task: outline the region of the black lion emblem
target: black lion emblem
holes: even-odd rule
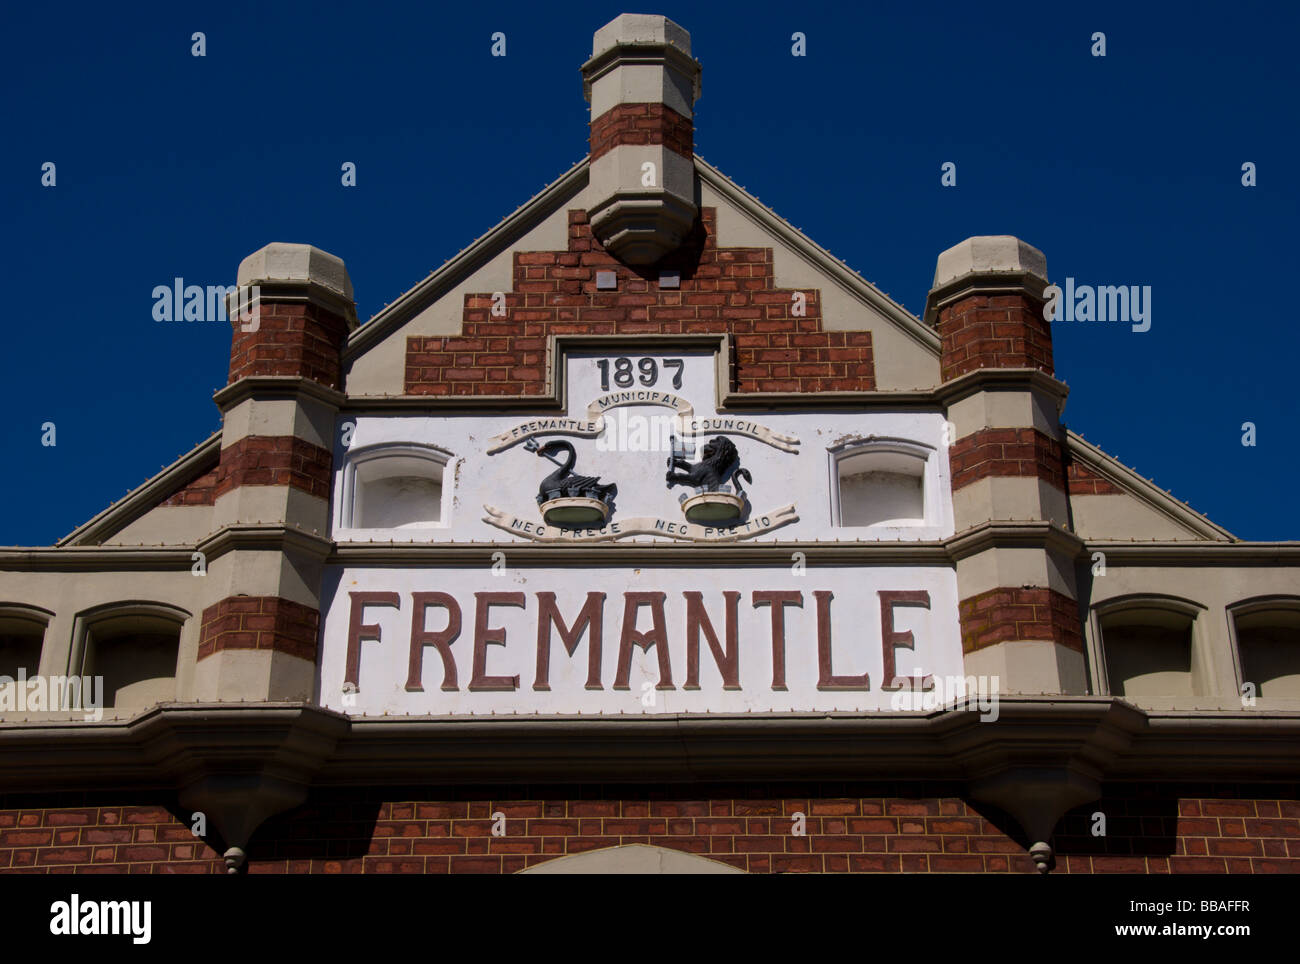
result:
[[[725,482],[730,482],[738,495],[745,496],[738,479],[743,477],[747,483],[752,484],[752,477],[748,470],[742,468],[737,447],[725,436],[714,436],[704,446],[699,463],[693,463],[675,453],[669,457],[669,470],[665,476],[669,488],[675,485],[687,485],[706,491],[718,491]],[[678,468],[685,471],[673,471]]]

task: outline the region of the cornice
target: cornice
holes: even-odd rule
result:
[[[251,288],[256,294],[248,305],[242,309],[252,313],[262,302],[273,303],[298,302],[316,305],[344,319],[350,331],[355,331],[358,323],[355,311],[355,302],[330,286],[314,280],[260,280],[241,287],[241,292],[246,292]],[[227,295],[227,310],[234,316],[235,295]],[[236,330],[243,330],[236,326]]]
[[[1128,542],[1084,540],[1051,521],[985,521],[942,540],[850,541],[799,540],[719,544],[638,541],[561,545],[506,541],[426,542],[335,542],[324,536],[282,526],[247,524],[226,527],[190,547],[76,546],[70,547],[0,548],[0,571],[163,571],[190,569],[196,548],[211,560],[230,550],[297,550],[334,565],[462,565],[479,557],[489,566],[493,553],[506,552],[518,562],[554,566],[664,564],[789,565],[793,553],[804,553],[806,565],[947,565],[994,548],[1039,548],[1075,559],[1104,551],[1108,565],[1153,566],[1251,566],[1300,567],[1300,542]]]
[[[213,394],[213,400],[224,413],[249,398],[266,399],[284,399],[295,400],[305,397],[319,401],[335,409],[342,407],[348,400],[345,393],[300,376],[244,376]]]
[[[735,565],[790,565],[793,552],[804,553],[806,564],[944,565],[951,560],[944,542],[832,542],[803,540],[739,544],[706,544],[663,542],[612,542],[556,546],[519,542],[420,543],[337,543],[327,563],[342,565],[360,565],[370,563],[404,565],[446,562],[463,565],[471,558],[481,556],[485,566],[491,565],[493,553],[506,552],[515,562],[543,564],[552,566],[628,564],[671,565],[685,561],[692,565],[713,562]]]
[[[175,569],[189,570],[192,566],[193,547],[77,546],[30,548],[0,548],[0,571],[25,572],[60,571],[66,572],[127,571],[169,571]]]
[[[1041,306],[1045,301],[1045,292],[1049,282],[1032,271],[1021,270],[1007,271],[993,271],[975,270],[952,279],[929,292],[923,318],[926,324],[935,325],[940,311],[949,305],[973,295],[997,296],[1002,295],[1024,295]]]
[[[1050,769],[1080,773],[1094,780],[1293,780],[1300,776],[1300,712],[1151,713],[1110,697],[1001,697],[996,721],[981,722],[976,710],[945,709],[928,713],[676,714],[618,717],[544,716],[350,718],[309,704],[164,704],[129,722],[0,724],[0,787],[6,792],[188,785],[215,773],[255,772],[312,786],[359,786],[591,781],[632,783],[783,779],[894,780],[904,779],[985,780],[1011,772]]]
[[[296,527],[246,523],[226,526],[197,543],[196,549],[204,554],[209,562],[230,551],[285,551],[294,550],[324,560],[330,555],[334,545],[331,540],[314,532],[308,533]]]
[[[619,67],[633,65],[668,66],[677,70],[693,82],[692,104],[699,99],[701,92],[701,63],[669,41],[621,41],[594,55],[581,66],[585,99],[590,103],[593,83]]]
[[[949,557],[954,562],[996,548],[1039,548],[1073,558],[1083,554],[1085,543],[1078,536],[1049,520],[1029,520],[1025,521],[992,521],[979,524],[957,533],[945,542]]]
[[[1065,383],[1041,370],[1033,368],[983,368],[968,372],[942,384],[930,394],[937,402],[946,407],[974,394],[990,391],[1027,391],[1042,394],[1056,399],[1058,417],[1064,410],[1069,389]]]
[[[1101,551],[1105,554],[1107,565],[1154,566],[1195,565],[1300,567],[1300,542],[1230,542],[1178,541],[1140,542],[1104,540],[1088,540],[1085,552]]]

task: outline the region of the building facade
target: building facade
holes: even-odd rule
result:
[[[0,870],[43,872],[737,872],[1259,872],[1300,870],[1300,544],[1243,542],[1064,426],[1065,385],[1055,375],[1044,254],[1013,236],[973,237],[941,253],[923,317],[915,317],[694,153],[692,115],[701,79],[686,30],[660,16],[622,15],[599,30],[582,73],[591,112],[589,156],[362,326],[343,261],[310,245],[271,243],[239,264],[222,430],[52,547],[0,549],[0,780]]]

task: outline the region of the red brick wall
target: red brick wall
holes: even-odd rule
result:
[[[413,791],[321,790],[299,809],[268,821],[249,845],[249,873],[509,873],[560,856],[626,843],[644,843],[699,854],[754,872],[1035,872],[1017,828],[995,809],[965,801],[954,786],[824,784],[753,787],[570,787],[451,791],[426,789]],[[1300,786],[1173,786],[1111,785],[1102,801],[1073,810],[1057,828],[1055,873],[1300,872]],[[75,795],[0,798],[0,871],[224,873],[218,853],[190,835],[188,814],[170,807],[163,795],[139,797]],[[790,813],[805,812],[807,836],[792,836]],[[1091,837],[1092,813],[1106,813],[1107,836]],[[505,837],[492,837],[492,812],[507,814]]]
[[[225,599],[203,610],[197,658],[201,660],[225,649],[255,649],[280,651],[312,661],[316,660],[319,617],[318,610],[283,598],[271,596],[236,596]]]
[[[652,269],[634,268],[619,264],[592,235],[585,210],[569,210],[569,243],[567,251],[514,253],[514,290],[505,293],[505,317],[492,317],[493,293],[467,294],[461,336],[408,337],[404,392],[425,395],[535,395],[544,393],[546,337],[553,334],[731,333],[733,337],[732,384],[740,392],[870,391],[876,387],[870,332],[823,331],[819,290],[798,288],[806,297],[806,315],[794,316],[792,297],[797,291],[774,286],[772,249],[715,247],[715,209],[704,208],[691,240]],[[596,269],[614,271],[619,279],[616,291],[596,291]],[[681,270],[680,289],[660,288],[660,268]]]
[[[248,436],[222,450],[214,491],[216,497],[242,485],[288,485],[325,499],[329,498],[332,465],[332,452],[293,436],[270,437],[262,436]]]
[[[950,448],[950,461],[952,473],[952,488],[956,490],[986,477],[1037,477],[1065,491],[1065,480],[1061,445],[1055,440],[1034,428],[1001,428],[981,430],[957,440]]]
[[[964,654],[1001,642],[1015,640],[1052,640],[1071,649],[1082,652],[1083,640],[1077,601],[1050,588],[1025,588],[1005,587],[991,590],[959,601],[959,614]]]
[[[1120,489],[1102,477],[1081,464],[1071,460],[1067,467],[1067,476],[1068,494],[1073,495],[1099,495],[1122,494]]]
[[[158,504],[162,506],[174,506],[213,505],[216,497],[216,490],[220,468],[218,466],[193,481],[163,501]]]
[[[48,873],[225,873],[224,860],[202,840],[193,836],[190,825],[179,820],[165,805],[149,799],[123,805],[122,801],[92,799],[81,795],[61,795],[42,800],[15,797],[0,800],[0,872]]]
[[[1114,785],[1101,802],[1080,807],[1068,814],[1056,828],[1057,873],[1300,873],[1300,786],[1249,786],[1229,784],[1187,788],[1158,785]],[[1090,833],[1096,811],[1106,815],[1106,837],[1095,837]]]
[[[590,160],[594,161],[619,145],[661,145],[687,158],[693,157],[693,122],[662,103],[626,103],[618,105],[591,121],[590,126]]]
[[[343,318],[317,305],[303,302],[280,303],[268,301],[257,306],[257,331],[244,331],[238,319],[232,322],[234,328],[228,382],[233,383],[243,377],[257,375],[286,375],[307,377],[331,388],[340,389],[340,351],[348,332],[348,326]]]
[[[997,296],[970,295],[939,311],[937,328],[941,338],[941,378],[947,381],[974,370],[985,368],[1037,368],[1049,374],[1053,374],[1053,357],[1049,323],[1043,319],[1041,307],[1031,299],[1018,295]]]

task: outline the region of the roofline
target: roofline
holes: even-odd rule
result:
[[[1071,430],[1066,429],[1067,444],[1071,455],[1102,477],[1128,492],[1150,507],[1196,534],[1215,541],[1238,542],[1242,541],[1227,530],[1175,497],[1118,460]]]
[[[430,300],[440,297],[489,260],[515,235],[522,234],[551,213],[559,202],[574,195],[585,186],[588,172],[588,159],[584,158],[526,202],[423,279],[350,334],[343,351],[343,361],[348,361],[360,354],[391,331],[412,318]]]
[[[937,356],[941,347],[941,339],[935,331],[844,262],[812,239],[697,154],[694,159],[696,170],[708,185],[752,217],[757,223],[826,273],[852,295],[867,303],[896,324],[919,344]]]
[[[61,548],[90,544],[114,529],[126,525],[156,506],[158,502],[179,488],[213,468],[219,460],[222,431],[218,430],[185,454],[55,543],[54,548]]]
[[[511,239],[525,233],[586,185],[590,160],[585,157],[506,217],[350,334],[343,352],[344,361],[350,361],[410,319],[429,302],[445,294],[502,250]],[[694,166],[701,179],[775,237],[820,269],[850,294],[874,308],[932,354],[938,355],[942,343],[937,333],[914,315],[705,160],[695,154]]]

